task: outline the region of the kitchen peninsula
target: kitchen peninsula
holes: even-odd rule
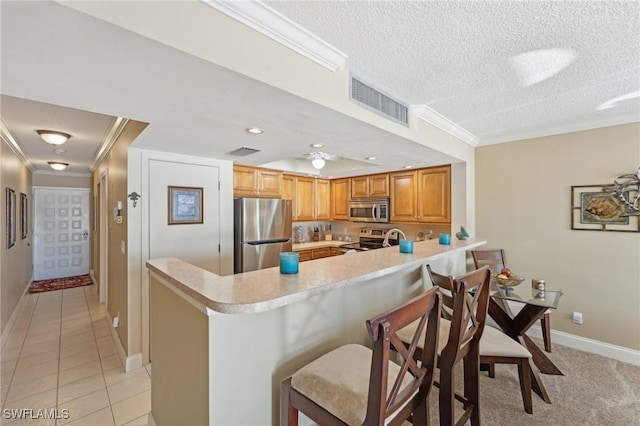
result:
[[[300,264],[299,274],[282,276],[277,267],[228,276],[219,276],[174,258],[152,259],[146,263],[150,273],[151,312],[151,355],[153,366],[151,421],[161,426],[179,424],[202,425],[261,425],[278,424],[280,381],[305,364],[334,348],[347,342],[368,343],[364,320],[406,300],[425,289],[422,278],[422,266],[428,263],[436,270],[456,275],[467,270],[466,251],[486,243],[478,240],[453,241],[450,246],[441,245],[435,240],[415,242],[413,254],[404,254],[394,247],[325,258]]]

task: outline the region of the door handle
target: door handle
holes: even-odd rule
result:
[[[84,241],[85,240],[86,241],[87,240],[89,235],[88,231],[85,230],[83,233],[82,237]]]

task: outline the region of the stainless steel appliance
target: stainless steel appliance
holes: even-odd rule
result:
[[[362,227],[359,232],[359,241],[355,243],[345,244],[339,246],[339,250],[344,253],[348,252],[349,250],[362,251],[372,250],[374,249],[383,248],[383,243],[387,235],[388,229],[368,227]],[[393,233],[388,240],[391,245],[399,245],[397,234]]]
[[[247,272],[277,266],[279,262],[279,253],[285,251],[292,251],[292,209],[291,200],[256,198],[235,198],[234,203],[234,273]]]
[[[389,223],[390,212],[389,199],[390,198],[386,197],[378,198],[356,199],[349,201],[349,221],[362,222]]]

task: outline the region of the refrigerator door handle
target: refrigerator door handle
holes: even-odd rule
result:
[[[254,241],[248,241],[244,243],[255,246],[258,245],[270,244],[279,243],[283,243],[287,242],[291,240],[290,238],[286,238],[282,239],[274,239],[270,240]]]

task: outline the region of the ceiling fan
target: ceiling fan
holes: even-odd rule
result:
[[[313,167],[319,170],[323,168],[327,160],[332,161],[340,160],[338,156],[333,155],[318,151],[316,151],[309,154],[304,155],[303,158],[311,160]]]

